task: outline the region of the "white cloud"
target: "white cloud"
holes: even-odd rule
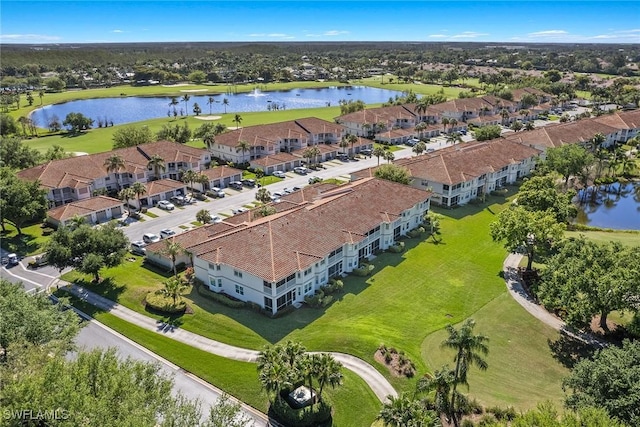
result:
[[[535,32],[527,34],[530,37],[552,37],[557,36],[568,35],[568,32],[564,30],[546,30],[544,31]]]
[[[323,35],[328,36],[336,36],[345,34],[349,34],[349,31],[341,30],[331,30],[323,32]]]
[[[489,35],[488,33],[482,33],[470,31],[466,31],[452,36],[450,38],[454,39],[469,38],[474,38],[481,37]]]
[[[444,38],[448,37],[448,35],[442,34],[432,34],[427,36],[430,38]]]
[[[295,37],[291,35],[282,33],[252,33],[247,35],[248,37],[257,38],[261,38],[280,39],[294,39]]]
[[[114,33],[124,33],[125,31],[119,29],[115,29],[111,31]]]
[[[0,34],[0,41],[7,42],[23,42],[27,43],[46,42],[51,42],[60,41],[62,37],[56,36],[45,35],[37,34]]]

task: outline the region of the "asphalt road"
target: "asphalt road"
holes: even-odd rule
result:
[[[91,350],[96,349],[106,349],[114,346],[122,358],[130,358],[147,362],[158,363],[162,372],[166,373],[173,377],[174,383],[174,391],[181,393],[191,400],[200,399],[203,414],[208,415],[210,409],[221,395],[222,391],[214,387],[202,380],[190,374],[155,354],[98,322],[91,320],[81,330],[76,340],[79,349]],[[243,412],[254,421],[246,426],[266,426],[267,422],[265,416],[243,404]]]

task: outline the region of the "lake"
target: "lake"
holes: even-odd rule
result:
[[[640,182],[623,184],[616,183],[610,186],[607,192],[603,185],[598,192],[595,203],[586,203],[578,204],[578,215],[576,219],[576,223],[602,228],[640,230]]]
[[[186,92],[177,98],[178,105],[170,106],[171,97],[130,97],[91,99],[72,101],[64,103],[45,106],[32,112],[31,117],[37,126],[46,128],[50,118],[56,115],[61,123],[70,112],[80,113],[94,120],[94,128],[99,120],[109,123],[118,124],[137,122],[150,119],[173,116],[174,107],[178,116],[185,115],[188,107],[189,115],[193,116],[193,105],[197,102],[202,110],[201,115],[218,114],[229,113],[253,112],[337,106],[340,100],[362,100],[365,104],[382,103],[401,95],[403,92],[360,86],[349,86],[312,89],[296,89],[284,91],[271,91],[265,92],[255,89],[251,93],[211,94],[204,92]],[[191,96],[186,105],[182,100],[182,96],[187,93]],[[215,102],[210,107],[208,103],[209,97],[213,97]],[[228,99],[228,104],[224,106],[223,99]]]

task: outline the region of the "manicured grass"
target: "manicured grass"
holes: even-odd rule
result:
[[[268,319],[249,310],[228,308],[202,297],[193,289],[185,296],[195,313],[175,318],[182,328],[229,344],[258,349],[268,342],[273,343],[289,339],[300,341],[311,350],[339,351],[356,355],[377,367],[398,390],[412,390],[416,380],[393,378],[372,357],[380,342],[401,349],[416,363],[418,376],[439,366],[432,363],[425,352],[424,340],[450,323],[457,323],[468,317],[476,317],[481,309],[496,300],[497,312],[504,305],[501,316],[488,317],[487,322],[494,318],[496,323],[485,328],[492,334],[511,322],[528,326],[510,332],[519,339],[539,343],[538,334],[547,334],[536,329],[536,322],[533,318],[527,323],[519,317],[521,313],[509,304],[503,279],[499,275],[505,254],[503,248],[489,238],[489,225],[508,203],[503,197],[491,197],[485,206],[467,206],[453,210],[437,210],[445,215],[441,223],[442,242],[438,244],[419,238],[406,240],[407,251],[399,254],[382,253],[372,262],[375,267],[373,276],[366,278],[350,276],[345,279],[345,289],[327,309],[302,308],[279,319]],[[163,317],[146,313],[141,303],[145,293],[158,288],[165,276],[138,266],[139,262],[125,264],[102,275],[111,279],[100,286],[86,284],[137,311],[159,319]],[[534,377],[516,376],[519,387],[504,388],[504,397],[492,392],[489,386],[476,389],[475,395],[487,402],[525,403],[528,398],[527,388],[541,388],[540,381],[548,381],[550,389],[556,388],[558,375],[547,344],[537,348],[540,360],[551,363],[550,373]],[[514,366],[494,362],[490,373],[500,378],[509,378]],[[513,351],[513,364],[527,365],[530,357],[527,353]],[[64,278],[73,279],[77,273],[71,273]]]
[[[424,95],[434,94],[443,89],[447,99],[457,99],[460,92],[468,89],[456,87],[446,87],[438,85],[411,83],[399,83],[397,77],[393,76],[384,76],[384,83],[380,76],[366,78],[352,81],[353,84],[363,85],[390,90],[394,90],[404,92],[412,91],[417,94]],[[393,83],[389,83],[389,77],[393,78]]]
[[[631,246],[636,246],[640,245],[640,232],[628,231],[629,232],[619,231],[566,231],[565,234],[568,237],[578,237],[579,235],[583,235],[588,239],[598,242],[605,242],[614,241]]]
[[[152,218],[157,218],[158,216],[158,215],[152,212],[148,211],[147,212],[143,214]]]
[[[401,150],[405,148],[407,148],[403,145],[385,145],[377,143],[374,143],[374,149],[378,147],[381,147],[386,150],[389,151],[393,152]],[[383,161],[382,157],[381,160],[382,161]]]
[[[266,186],[275,183],[281,182],[284,179],[269,175],[264,176],[260,179],[257,179],[255,173],[247,171],[243,171],[242,176],[243,179],[254,179],[258,183],[261,185]]]
[[[484,405],[513,406],[521,410],[535,407],[540,401],[551,400],[560,408],[563,395],[561,385],[562,379],[569,373],[569,369],[557,360],[549,346],[559,340],[561,334],[540,322],[526,311],[505,292],[470,316],[477,322],[473,333],[489,336],[489,353],[486,358],[489,367],[485,373],[473,367],[469,373],[470,395],[477,398]],[[440,347],[441,343],[447,336],[446,330],[440,330],[428,336],[422,343],[422,353],[424,358],[434,370],[446,364],[453,368],[454,351]],[[557,350],[558,358],[566,356],[566,351]]]
[[[22,236],[18,236],[16,228],[9,224],[5,224],[6,232],[0,234],[0,239],[1,247],[9,252],[14,252],[20,255],[33,255],[43,252],[45,243],[49,240],[49,236],[43,236],[43,228],[41,223],[38,223],[22,227]]]
[[[76,299],[72,299],[74,306],[91,315],[99,321],[189,372],[218,387],[242,401],[265,413],[268,409],[268,399],[259,382],[255,364],[231,360],[208,353],[139,327],[110,314],[96,309]],[[334,390],[328,388],[323,391],[323,396],[334,406],[334,426],[363,426],[370,426],[380,409],[380,403],[363,380],[350,371],[344,369],[344,382],[342,386]],[[356,411],[353,402],[358,402]]]

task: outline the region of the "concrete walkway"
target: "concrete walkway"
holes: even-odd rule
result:
[[[148,330],[154,331],[172,339],[218,356],[240,361],[255,363],[259,355],[258,351],[246,349],[225,344],[179,328],[167,323],[162,322],[136,312],[84,288],[70,283],[60,280],[56,283],[60,288],[64,287],[71,294],[94,306],[128,322]],[[397,393],[384,376],[368,363],[352,355],[332,352],[331,355],[345,367],[361,377],[370,387],[381,402],[386,402],[389,395],[397,397]]]
[[[583,342],[590,345],[602,348],[607,346],[607,343],[590,334],[574,330],[567,326],[565,322],[550,313],[540,305],[536,303],[524,289],[519,277],[518,271],[518,267],[523,257],[522,254],[512,253],[508,255],[503,264],[504,278],[508,289],[513,298],[527,311],[539,320],[563,334]]]

